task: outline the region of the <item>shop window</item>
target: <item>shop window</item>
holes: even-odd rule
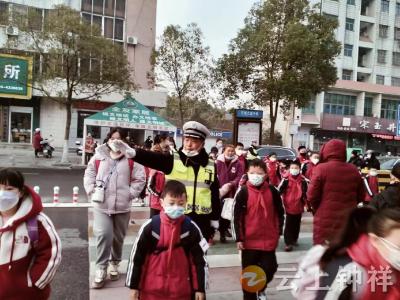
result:
[[[330,114],[345,115],[355,115],[356,100],[356,96],[336,94],[331,93],[327,93],[325,94],[324,103],[324,113]]]
[[[83,129],[84,123],[84,119],[98,112],[88,111],[78,111],[77,135],[77,138],[83,138],[83,134],[84,128]],[[101,127],[97,126],[87,126],[87,132],[92,134],[91,135],[96,139],[100,139],[101,137]]]
[[[364,116],[368,117],[372,117],[372,112],[373,98],[371,97],[365,97],[364,108]]]
[[[11,111],[10,121],[11,135],[11,142],[14,143],[31,143],[31,136],[32,112]]]
[[[400,103],[400,101],[386,99],[382,99],[381,110],[381,118],[394,120],[396,119],[397,109],[397,108]]]

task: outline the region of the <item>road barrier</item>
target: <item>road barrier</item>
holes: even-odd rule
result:
[[[54,204],[58,204],[59,202],[59,196],[60,188],[57,186],[56,185],[53,189],[54,193],[53,194],[53,202]]]
[[[77,204],[79,199],[79,187],[75,186],[74,188],[73,186],[73,195],[72,200],[73,204]]]

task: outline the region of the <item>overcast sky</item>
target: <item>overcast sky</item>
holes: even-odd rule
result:
[[[244,19],[252,6],[257,0],[157,0],[157,37],[161,35],[165,27],[170,24],[177,24],[184,27],[189,23],[194,22],[198,24],[204,34],[205,40],[205,44],[210,47],[211,53],[216,59],[227,52],[229,41],[236,36],[238,29],[244,26]]]

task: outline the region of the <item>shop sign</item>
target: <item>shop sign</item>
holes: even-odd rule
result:
[[[387,135],[377,134],[372,134],[372,137],[377,138],[379,138],[385,140],[393,140],[400,141],[400,136]]]
[[[387,119],[383,119],[370,117],[354,116],[344,116],[336,115],[324,114],[322,120],[321,128],[327,130],[356,132],[361,133],[367,133],[385,135],[394,135],[397,133],[399,125],[396,121]]]
[[[0,54],[0,97],[23,99],[31,99],[32,95],[32,68],[33,58],[13,55],[4,54]]]
[[[236,116],[237,118],[250,119],[262,119],[263,117],[263,111],[261,110],[253,110],[241,109],[237,109],[236,112]]]

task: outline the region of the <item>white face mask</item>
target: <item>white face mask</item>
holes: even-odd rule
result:
[[[400,247],[399,247],[395,245],[391,242],[383,238],[380,238],[384,245],[389,251],[389,255],[384,259],[394,268],[400,271]]]
[[[296,176],[300,174],[300,170],[296,169],[290,169],[289,171],[292,176]]]
[[[225,155],[225,159],[229,161],[233,160],[235,158],[234,154],[233,156],[229,156]]]
[[[9,210],[15,206],[16,206],[19,200],[19,197],[17,193],[10,191],[8,191],[0,190],[0,212],[4,212]]]
[[[265,175],[253,174],[248,174],[248,179],[250,183],[254,186],[261,186],[259,185],[263,184]]]
[[[110,140],[108,143],[108,145],[113,152],[118,152],[119,150],[116,146],[114,142]]]
[[[223,144],[221,143],[217,143],[216,146],[219,150],[220,149],[223,147]]]
[[[319,159],[317,158],[313,158],[312,157],[311,162],[315,165],[319,163]]]
[[[191,151],[183,149],[182,148],[182,152],[188,157],[193,157],[199,154],[199,151],[195,150],[189,150]]]
[[[240,149],[236,149],[235,151],[236,155],[240,156],[244,154],[244,151]]]
[[[268,159],[272,162],[274,162],[278,159],[274,157],[272,157]]]

